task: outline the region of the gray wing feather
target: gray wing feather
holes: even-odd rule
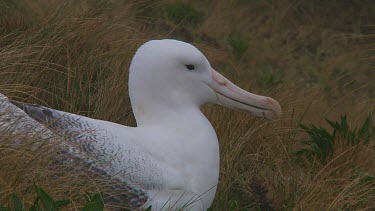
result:
[[[92,125],[86,121],[81,121],[79,115],[74,115],[42,106],[34,104],[29,104],[23,103],[16,101],[10,100],[11,103],[21,109],[27,114],[34,119],[40,123],[44,125],[56,133],[71,141],[77,141],[82,139],[82,138],[95,140],[97,138],[94,129]]]
[[[62,164],[65,162],[79,162],[85,164],[73,170],[78,171],[84,168],[97,176],[101,177],[110,182],[110,188],[121,194],[113,195],[109,193],[105,195],[105,201],[111,204],[118,205],[125,204],[133,209],[141,207],[148,199],[147,193],[141,188],[137,188],[129,184],[123,180],[124,174],[117,176],[122,173],[116,171],[112,165],[115,165],[119,162],[123,162],[122,148],[115,146],[111,146],[110,139],[113,138],[111,133],[104,131],[98,132],[94,125],[87,121],[82,120],[81,116],[75,115],[52,109],[43,106],[23,103],[11,100],[11,103],[21,109],[30,117],[43,125],[69,142],[69,150],[60,153],[69,156],[62,156],[66,158],[56,161]],[[113,160],[114,158],[122,160]]]

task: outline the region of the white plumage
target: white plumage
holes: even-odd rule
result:
[[[136,197],[128,198],[128,204],[134,208],[145,208],[151,205],[153,210],[163,210],[183,208],[187,210],[207,210],[213,202],[219,177],[219,145],[214,129],[199,108],[204,103],[215,103],[250,112],[258,116],[273,118],[281,115],[281,109],[279,103],[271,98],[251,94],[239,88],[213,69],[203,54],[192,45],[174,40],[154,40],[146,43],[139,48],[134,57],[130,66],[129,85],[129,92],[133,110],[137,123],[137,127],[130,127],[55,110],[41,106],[9,101],[4,97],[0,99],[0,111],[17,113],[24,116],[29,121],[36,121],[77,144],[69,147],[68,153],[89,163],[94,172],[98,172],[116,180],[121,183],[125,194],[130,192]]]

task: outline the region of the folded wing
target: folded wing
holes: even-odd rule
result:
[[[56,135],[62,137],[64,147],[62,147],[59,154],[63,155],[53,163],[60,165],[68,164],[65,173],[83,171],[88,173],[91,178],[100,178],[101,181],[106,181],[107,190],[114,190],[105,194],[105,201],[113,205],[127,206],[132,209],[139,208],[146,202],[148,198],[146,189],[150,186],[159,185],[157,181],[152,181],[146,184],[138,184],[140,179],[130,173],[134,171],[147,170],[137,167],[137,160],[143,159],[142,153],[138,153],[133,149],[120,144],[114,140],[119,139],[109,128],[115,128],[120,126],[113,123],[92,119],[85,117],[52,109],[40,105],[28,104],[10,100],[0,93],[0,127],[12,127],[19,132],[30,133],[42,132],[44,137],[52,137]],[[157,168],[151,168],[150,174],[153,174],[152,170]],[[149,162],[150,166],[154,166]]]

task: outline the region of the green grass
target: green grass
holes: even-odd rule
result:
[[[239,38],[235,37],[230,37],[229,39],[229,43],[232,49],[233,54],[236,59],[239,60],[248,48],[248,44],[243,40]]]
[[[257,76],[257,80],[256,80],[258,85],[263,88],[267,88],[274,87],[279,84],[282,83],[283,73],[282,71],[276,68],[271,66],[272,65],[268,65],[258,70]]]
[[[352,147],[357,145],[362,144],[368,145],[370,141],[374,141],[375,135],[375,128],[372,124],[372,117],[371,112],[363,123],[362,127],[351,129],[346,116],[341,116],[340,122],[336,121],[326,120],[333,130],[332,132],[322,127],[318,127],[312,124],[310,125],[305,125],[301,124],[300,126],[305,132],[309,134],[309,140],[301,142],[308,147],[297,151],[297,156],[313,156],[322,162],[329,162],[332,158],[333,153],[334,155],[335,145],[341,144],[347,147]],[[340,143],[336,143],[339,141]]]
[[[188,4],[183,3],[180,1],[175,2],[177,3],[169,4],[167,5],[166,10],[168,18],[177,24],[186,23],[194,25],[196,25],[200,22],[201,22],[203,18],[203,14],[192,6]]]
[[[36,197],[33,203],[27,207],[25,205],[23,201],[15,194],[11,194],[10,199],[11,197],[11,206],[0,206],[0,211],[12,211],[10,210],[18,211],[22,211],[26,210],[33,211],[58,211],[72,202],[70,199],[66,199],[54,200],[51,195],[42,188],[36,184],[33,186],[35,187]],[[101,211],[104,209],[104,205],[103,200],[101,194],[98,193],[91,196],[85,194],[86,202],[82,209],[84,211]]]

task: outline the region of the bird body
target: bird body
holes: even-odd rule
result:
[[[190,44],[174,40],[154,40],[146,43],[138,49],[130,65],[129,84],[129,93],[133,111],[138,127],[129,127],[110,122],[85,117],[37,105],[26,104],[14,101],[10,101],[6,106],[13,107],[14,111],[24,115],[30,121],[36,121],[69,141],[68,154],[81,159],[88,163],[92,171],[106,176],[109,180],[113,179],[120,182],[120,187],[124,190],[124,194],[133,193],[128,203],[134,209],[144,209],[151,206],[153,210],[205,210],[210,207],[214,199],[219,177],[220,157],[218,140],[212,125],[200,110],[200,106],[207,103],[214,103],[250,112],[258,116],[269,118],[275,118],[281,114],[281,109],[279,103],[271,98],[252,94],[238,87],[213,69],[207,59],[200,51]]]

